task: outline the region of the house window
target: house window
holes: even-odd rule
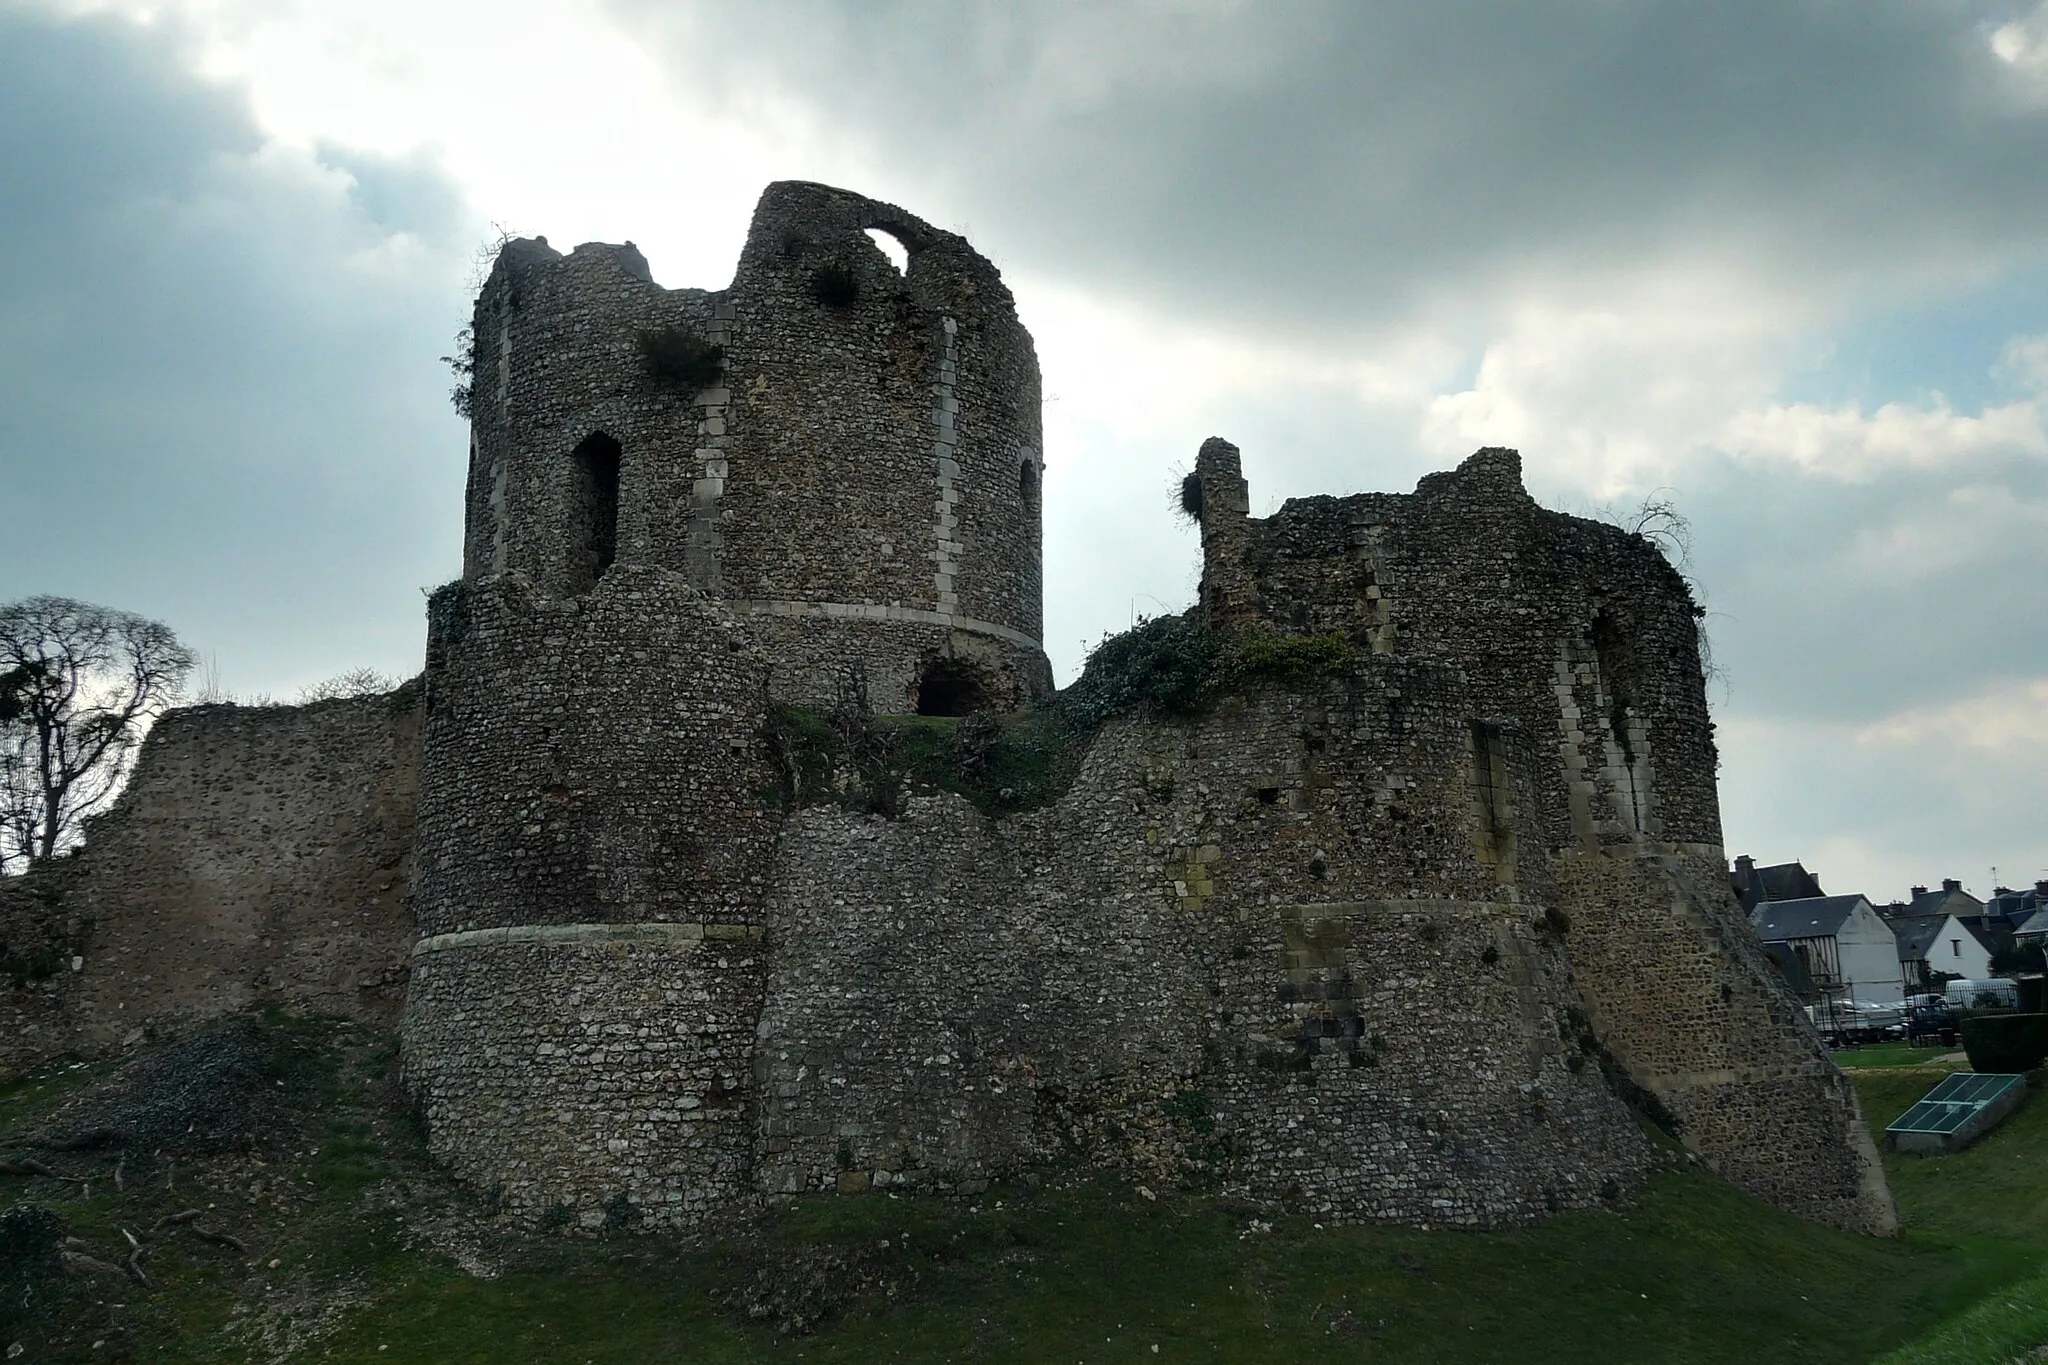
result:
[[[1955,957],[1960,957],[1960,939],[1951,941],[1952,951]]]

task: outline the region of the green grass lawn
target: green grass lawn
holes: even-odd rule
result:
[[[384,1089],[381,1044],[339,1047],[290,1150],[192,1164],[170,1192],[131,1178],[127,1192],[0,1175],[0,1206],[30,1197],[51,1206],[103,1257],[120,1252],[120,1227],[146,1227],[164,1212],[197,1205],[248,1242],[251,1255],[171,1237],[148,1260],[157,1290],[95,1281],[55,1341],[39,1342],[21,1365],[45,1360],[487,1362],[1017,1361],[1774,1362],[2004,1360],[2048,1334],[2035,1314],[2048,1247],[2048,1104],[2034,1100],[1977,1147],[1951,1158],[1887,1158],[1907,1232],[1889,1241],[1836,1232],[1780,1214],[1677,1159],[1614,1212],[1580,1212],[1490,1233],[1326,1227],[1187,1194],[1148,1198],[1112,1179],[1050,1173],[1039,1188],[997,1188],[971,1204],[882,1194],[808,1199],[782,1209],[745,1239],[699,1248],[632,1234],[497,1244],[475,1203],[436,1176]],[[823,1255],[852,1260],[877,1288],[808,1335],[785,1335],[721,1303]],[[1877,1070],[1856,1077],[1874,1131],[1926,1091],[1929,1077]],[[20,1129],[54,1096],[29,1084],[0,1091],[0,1132]],[[62,1072],[40,1084],[70,1088],[86,1073]]]
[[[1959,1052],[1959,1048],[1942,1046],[1920,1047],[1894,1042],[1840,1049],[1832,1054],[1835,1061],[1846,1070],[1925,1066],[1936,1064],[1936,1059]],[[1956,1070],[1969,1070],[1967,1061],[1959,1060],[1950,1066]]]

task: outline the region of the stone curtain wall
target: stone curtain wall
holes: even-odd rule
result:
[[[1576,1004],[1560,944],[1526,908],[1505,900],[1406,899],[1419,874],[1406,849],[1339,837],[1358,793],[1384,784],[1375,688],[1270,694],[1194,725],[1123,725],[1097,741],[1076,788],[1052,810],[991,823],[951,796],[913,800],[900,822],[813,809],[787,827],[769,919],[771,954],[757,1065],[762,1101],[757,1183],[763,1193],[905,1184],[968,1191],[1035,1158],[1073,1153],[1146,1179],[1195,1182],[1340,1218],[1469,1224],[1504,1222],[1613,1197],[1639,1179],[1649,1152],[1632,1118],[1575,1044],[1567,1021]],[[1414,824],[1460,852],[1464,792],[1420,783],[1406,796]]]
[[[291,707],[201,706],[170,712],[151,732],[126,791],[106,815],[91,822],[84,851],[35,880],[49,895],[30,898],[19,879],[3,897],[21,908],[6,916],[4,938],[15,947],[22,909],[34,908],[66,959],[58,977],[7,993],[0,1023],[0,1074],[12,1074],[66,1052],[95,1053],[251,1004],[286,1004],[389,1024],[402,1008],[413,929],[405,904],[419,768],[420,688],[413,683],[393,694]]]
[[[1762,953],[1717,861],[1682,857],[1621,858],[1584,855],[1561,863],[1560,878],[1573,911],[1572,954],[1593,1025],[1614,1053],[1671,1114],[1685,1143],[1735,1184],[1801,1216],[1865,1232],[1890,1233],[1897,1219],[1853,1086],[1829,1058],[1797,1001]]]
[[[765,624],[778,646],[777,696],[829,704],[856,662],[882,711],[914,710],[920,673],[936,658],[959,658],[979,673],[985,704],[1006,710],[1051,691],[1042,648],[1039,381],[1035,352],[997,270],[963,241],[892,206],[823,186],[788,182],[765,191],[729,290],[663,290],[635,247],[586,244],[564,257],[539,239],[508,242],[478,299],[465,578],[520,571],[548,596],[587,591],[590,492],[573,455],[591,437],[619,443],[616,562],[669,568]],[[670,327],[725,348],[722,377],[695,387],[664,382],[649,372],[637,338]],[[901,275],[865,233],[885,229],[910,251]]]

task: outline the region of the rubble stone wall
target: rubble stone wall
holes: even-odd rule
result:
[[[1339,1218],[1485,1225],[1610,1199],[1639,1179],[1650,1150],[1630,1113],[1573,1045],[1567,1020],[1576,1002],[1562,948],[1524,906],[1502,899],[1407,898],[1415,867],[1330,837],[1372,744],[1354,741],[1343,685],[1302,695],[1276,690],[1189,725],[1123,725],[1097,739],[1075,788],[1053,808],[992,823],[951,795],[917,799],[897,822],[825,808],[800,813],[785,831],[768,925],[772,945],[757,1064],[762,1104],[757,1184],[764,1193],[901,1184],[968,1190],[1037,1158],[1074,1154],[1162,1182],[1190,1181]],[[1457,847],[1464,794],[1414,795],[1415,818]],[[1314,753],[1295,773],[1275,772],[1274,755]],[[1261,799],[1277,777],[1284,799]]]
[[[391,698],[271,710],[202,708],[168,717],[83,858],[0,892],[0,930],[62,940],[79,966],[6,997],[27,1050],[114,1045],[148,1027],[269,999],[388,1017],[411,970],[402,1034],[406,1072],[440,1157],[529,1217],[692,1226],[795,1191],[910,1186],[965,1192],[1053,1155],[1349,1219],[1478,1226],[1617,1198],[1653,1160],[1639,1117],[1657,1121],[1742,1187],[1799,1214],[1874,1233],[1896,1222],[1851,1089],[1768,966],[1727,890],[1695,604],[1682,577],[1644,537],[1535,506],[1513,450],[1485,449],[1408,493],[1298,499],[1256,520],[1236,447],[1206,442],[1185,492],[1204,546],[1199,621],[1229,658],[1273,663],[1211,678],[1198,706],[1093,717],[1065,793],[998,817],[932,790],[863,803],[860,761],[799,793],[784,703],[1007,712],[1041,698],[1038,367],[1006,287],[968,244],[890,206],[818,185],[776,184],[764,195],[729,289],[662,290],[633,246],[506,244],[477,303],[465,575],[432,598],[425,683]],[[722,346],[718,364],[679,384],[650,368],[643,337]],[[866,235],[875,229],[908,250],[901,274]]]
[[[1008,710],[1051,691],[1042,647],[1040,378],[1034,349],[998,271],[963,240],[895,207],[828,187],[787,181],[763,193],[731,286],[718,292],[662,289],[633,245],[586,244],[563,256],[538,238],[507,243],[476,303],[465,578],[517,571],[550,597],[585,593],[602,572],[593,536],[618,563],[668,568],[747,613],[771,618],[798,655],[866,662],[872,701],[886,712],[918,709],[920,677],[938,660],[957,660],[976,680],[979,705]],[[716,375],[679,383],[651,371],[641,338],[667,329],[724,350]],[[818,704],[831,701],[830,681],[803,665],[777,670],[778,696]],[[613,452],[616,485],[595,485],[586,456],[594,447]],[[901,272],[867,234],[884,231],[909,252]]]
[[[206,705],[170,712],[150,732],[128,787],[107,814],[91,821],[82,851],[0,897],[16,906],[0,937],[25,942],[35,933],[58,943],[65,963],[58,976],[4,992],[7,1014],[0,1018],[0,1071],[16,1072],[66,1052],[92,1053],[254,1004],[286,1004],[390,1025],[402,1009],[413,926],[405,904],[420,761],[420,687],[410,684],[390,695],[286,706]]]

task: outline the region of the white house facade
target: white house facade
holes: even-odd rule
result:
[[[1893,1004],[1901,1002],[1906,993],[1898,942],[1890,926],[1878,915],[1865,896],[1821,897],[1758,904],[1751,920],[1763,943],[1783,943],[1797,956],[1818,989],[1830,1000]]]

